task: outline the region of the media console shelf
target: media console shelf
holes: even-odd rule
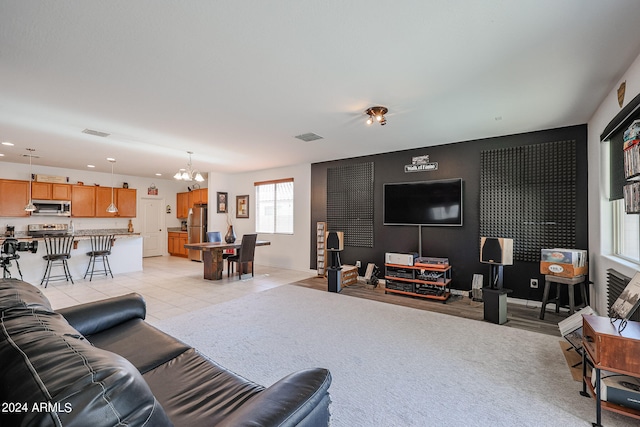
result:
[[[451,282],[451,265],[428,264],[424,264],[413,266],[407,266],[395,264],[385,264],[385,293],[391,293],[437,300],[442,301],[444,304],[450,296],[449,286]]]
[[[608,317],[604,317],[592,315],[583,315],[583,348],[587,351],[583,351],[583,389],[581,394],[586,396],[593,395],[596,400],[596,422],[592,426],[601,427],[601,409],[619,413],[640,420],[640,410],[627,407],[610,402],[601,400],[602,393],[601,386],[601,371],[608,371],[635,377],[640,377],[640,337],[640,322],[628,321],[627,325],[622,332],[618,332],[618,320],[612,324]],[[595,388],[592,384],[591,375],[587,368],[587,364],[593,365],[596,377]]]

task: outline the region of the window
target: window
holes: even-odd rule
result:
[[[633,214],[625,214],[624,200],[620,199],[611,202],[613,211],[614,245],[614,253],[623,258],[637,263],[640,262],[640,216]]]
[[[293,178],[288,178],[280,180],[259,182],[254,183],[255,188],[256,210],[256,232],[260,233],[293,234],[294,200],[294,185]]]

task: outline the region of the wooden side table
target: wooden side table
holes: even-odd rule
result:
[[[611,322],[609,318],[591,315],[583,315],[583,338],[582,342],[584,350],[583,355],[583,382],[581,395],[595,397],[596,403],[596,422],[591,424],[595,427],[602,427],[601,420],[602,409],[622,414],[640,420],[640,410],[602,400],[602,392],[601,371],[603,370],[634,377],[640,377],[640,360],[637,356],[640,352],[640,323],[629,321],[626,328],[622,332],[618,332],[617,324]],[[595,387],[592,383],[591,373],[587,369],[587,365],[593,366],[595,375]]]
[[[569,314],[573,314],[575,311],[575,301],[574,286],[577,285],[579,286],[583,302],[580,308],[588,305],[586,291],[586,276],[582,275],[570,278],[552,275],[545,275],[545,285],[542,302],[541,310],[539,318],[544,319],[545,312],[547,303],[556,303],[555,312],[559,313],[560,295],[560,285],[564,284],[568,286],[569,304]],[[556,295],[554,299],[549,300],[550,287],[552,283],[556,283]]]

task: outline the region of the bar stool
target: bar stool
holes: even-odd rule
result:
[[[61,280],[63,279],[67,281],[71,280],[72,284],[74,283],[68,267],[67,261],[71,256],[71,250],[73,245],[74,239],[73,235],[54,236],[50,235],[44,235],[44,241],[47,254],[43,257],[47,262],[44,275],[41,281],[40,286],[46,279],[45,288],[46,288],[50,280]],[[63,274],[51,276],[52,267],[63,267]]]
[[[570,278],[551,275],[545,275],[545,286],[543,294],[542,305],[539,318],[543,320],[545,313],[546,305],[552,303],[556,303],[555,312],[559,313],[560,293],[560,286],[564,284],[568,286],[569,304],[569,315],[573,314],[575,311],[575,301],[574,286],[579,285],[580,290],[583,303],[579,308],[586,307],[587,303],[586,287],[586,276],[582,275]],[[556,298],[549,300],[549,295],[551,283],[556,283]]]
[[[109,274],[113,278],[108,259],[108,255],[111,255],[112,244],[114,237],[113,233],[110,235],[94,235],[90,236],[91,246],[91,251],[86,254],[91,257],[84,276],[85,280],[88,273],[91,268],[90,282],[92,279],[94,272],[104,273],[106,277]],[[102,269],[95,270],[95,266],[96,262],[102,262]]]

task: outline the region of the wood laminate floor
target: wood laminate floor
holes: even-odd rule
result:
[[[424,310],[442,313],[480,321],[484,321],[484,307],[483,302],[466,297],[454,295],[444,303],[435,300],[385,293],[384,285],[380,284],[374,288],[358,281],[358,283],[341,288],[341,295],[362,298]],[[503,326],[523,329],[560,337],[558,322],[567,317],[568,313],[564,309],[558,314],[554,313],[555,305],[548,304],[544,320],[539,319],[540,311],[539,303],[524,304],[508,302],[507,307],[507,321]],[[327,292],[327,279],[322,277],[314,277],[294,282],[296,285]]]

